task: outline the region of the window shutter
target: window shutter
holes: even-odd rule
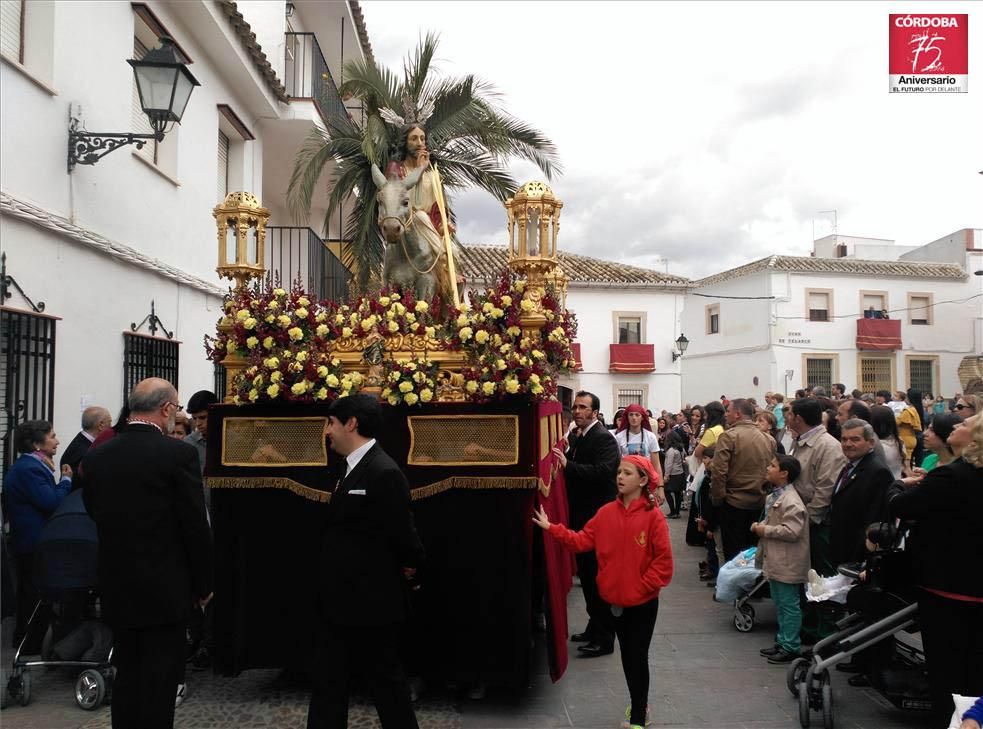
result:
[[[229,138],[220,130],[218,136],[217,183],[218,200],[222,202],[228,193],[229,142]]]
[[[141,106],[139,93],[135,78],[133,82],[133,98],[131,116],[131,120],[134,133],[143,134],[153,134],[153,129]],[[136,150],[138,154],[151,163],[156,164],[156,151],[157,144],[155,140],[148,140],[141,150]],[[139,60],[145,57],[148,52],[147,47],[138,39],[134,37],[134,59]]]
[[[1,0],[0,5],[0,51],[5,56],[18,62],[23,63],[21,43],[21,30],[23,7],[23,0]]]

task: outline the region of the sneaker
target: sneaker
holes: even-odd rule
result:
[[[793,661],[800,656],[798,653],[789,651],[782,647],[780,647],[778,651],[773,655],[768,657],[768,663],[773,664],[785,664]]]
[[[186,697],[186,684],[182,683],[177,685],[177,688],[175,700],[175,708],[178,708],[184,701]]]
[[[630,703],[625,712],[625,721],[623,721],[621,725],[622,729],[644,729],[643,725],[632,724],[630,723],[631,711]],[[650,726],[652,722],[651,717],[651,709],[649,705],[646,706],[645,727]]]
[[[780,645],[776,643],[772,646],[768,648],[761,649],[759,652],[760,655],[767,658],[775,655],[781,650],[782,650]]]
[[[200,648],[192,660],[191,664],[194,671],[200,671],[209,669],[213,663],[210,654],[207,648]]]

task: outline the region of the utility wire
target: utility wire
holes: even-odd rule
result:
[[[963,304],[980,297],[983,296],[983,292],[969,297],[965,299],[940,301],[924,306],[920,306],[892,309],[885,312],[890,314],[917,310],[922,311],[944,304],[954,303]],[[836,315],[829,319],[841,319],[862,318],[863,312],[859,314]],[[806,316],[776,316],[776,319],[791,320],[811,320]]]

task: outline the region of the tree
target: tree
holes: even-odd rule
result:
[[[402,109],[406,99],[420,108],[434,109],[425,124],[431,161],[439,167],[445,188],[450,192],[475,185],[503,201],[513,194],[518,186],[505,167],[511,158],[525,159],[537,165],[548,180],[561,170],[555,145],[543,133],[501,109],[500,95],[491,84],[470,74],[461,78],[440,78],[432,65],[438,44],[437,36],[429,32],[404,64],[402,80],[395,73],[373,61],[352,61],[345,65],[345,81],[339,91],[343,98],[356,97],[364,108],[364,124],[348,116],[332,115],[324,128],[315,128],[297,155],[288,189],[290,211],[298,219],[309,219],[312,199],[326,165],[333,160],[336,164],[324,225],[325,232],[332,215],[350,197],[353,203],[346,223],[345,238],[350,241],[359,287],[363,289],[370,277],[380,272],[383,256],[383,240],[376,224],[376,205],[371,170],[373,162],[383,170],[397,151],[398,129],[384,120],[384,109]]]

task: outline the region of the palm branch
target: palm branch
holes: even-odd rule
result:
[[[377,213],[371,171],[373,162],[384,170],[398,146],[398,129],[384,121],[380,109],[389,109],[403,115],[403,98],[409,98],[419,109],[431,103],[434,111],[426,123],[431,161],[438,166],[447,192],[478,186],[501,201],[514,194],[518,186],[506,167],[510,160],[518,158],[534,163],[549,180],[562,171],[555,145],[543,132],[509,114],[500,105],[500,94],[491,84],[472,75],[456,78],[439,77],[433,63],[439,43],[436,35],[428,32],[405,62],[402,77],[370,60],[354,60],[345,65],[345,81],[339,92],[358,99],[364,110],[364,121],[338,115],[327,118],[325,129],[314,129],[297,155],[288,188],[288,202],[292,216],[301,220],[309,220],[312,199],[331,160],[329,179],[324,181],[331,187],[324,223],[325,234],[330,220],[344,202],[351,202],[344,233],[351,251],[360,290],[382,269],[383,242],[376,223]]]

